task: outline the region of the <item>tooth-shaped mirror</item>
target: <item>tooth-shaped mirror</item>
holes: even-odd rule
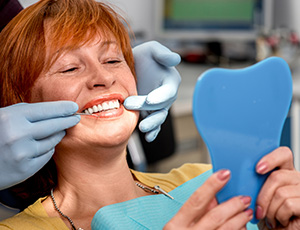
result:
[[[234,196],[243,195],[251,196],[252,200],[250,208],[255,211],[255,204],[258,193],[267,176],[258,175],[255,171],[255,167],[258,161],[265,155],[279,146],[282,128],[288,113],[292,97],[292,80],[290,70],[288,65],[283,59],[275,57],[271,57],[247,68],[235,70],[216,68],[208,70],[201,75],[196,83],[193,100],[193,116],[198,130],[208,148],[213,166],[214,171],[226,168],[231,170],[231,178],[227,185],[217,194],[218,201],[222,202]],[[255,218],[251,222],[256,223],[259,221]]]

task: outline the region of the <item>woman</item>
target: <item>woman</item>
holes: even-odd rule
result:
[[[0,190],[10,187],[23,181],[31,176],[45,165],[52,156],[54,152],[54,148],[61,140],[65,134],[64,130],[77,124],[80,120],[72,118],[77,109],[77,105],[73,102],[61,102],[46,102],[37,104],[33,103],[27,104],[21,103],[10,106],[0,108],[0,184]],[[144,83],[137,86],[138,92],[143,96],[135,96],[127,98],[123,105],[130,110],[142,110],[146,116],[140,123],[139,128],[145,135],[145,139],[150,142],[154,140],[160,131],[160,127],[167,117],[168,109],[175,100],[180,82],[180,75],[174,68],[180,61],[180,56],[155,41],[149,41],[134,47],[133,52],[135,60],[135,68],[138,81]],[[7,0],[1,5],[0,18],[0,22],[4,22],[3,27],[23,9],[17,0]],[[43,142],[33,137],[39,137],[39,130],[48,129],[48,136],[43,138]],[[25,129],[20,132],[17,127],[24,127],[29,123],[40,127],[39,128]],[[23,161],[18,158],[19,148],[23,151]],[[0,203],[1,197],[5,196],[6,191],[0,191]],[[34,114],[27,111],[35,110]],[[10,156],[10,161],[8,161],[8,156]],[[147,70],[152,69],[151,73]],[[36,144],[40,147],[35,148]],[[160,68],[164,66],[167,68]],[[153,113],[146,113],[150,111]]]
[[[67,134],[57,146],[52,161],[25,185],[13,190],[30,203],[38,199],[35,203],[16,216],[0,223],[1,229],[90,229],[92,218],[99,209],[105,206],[159,193],[159,189],[152,188],[152,183],[158,184],[164,191],[168,192],[196,176],[210,169],[210,165],[186,165],[165,175],[140,173],[130,170],[126,161],[126,148],[127,142],[136,125],[139,116],[137,112],[126,110],[122,103],[126,97],[137,94],[133,58],[128,34],[121,18],[107,5],[89,0],[42,0],[16,17],[1,35],[8,43],[0,47],[6,57],[2,68],[9,67],[13,70],[0,76],[2,89],[1,106],[6,106],[20,102],[41,102],[62,100],[73,101],[78,104],[78,112],[86,112],[78,125],[67,130]],[[250,197],[236,197],[218,206],[214,196],[229,180],[231,173],[227,170],[221,170],[210,177],[194,194],[166,226],[165,229],[186,228],[211,229],[245,229],[245,225],[253,217],[253,211],[247,209],[250,203]],[[259,219],[267,218],[272,225],[278,220],[283,225],[292,226],[299,223],[297,208],[288,206],[282,206],[281,198],[271,199],[277,188],[287,185],[293,186],[293,191],[299,191],[299,174],[293,171],[289,149],[278,149],[260,161],[257,170],[264,174],[277,167],[281,167],[280,174],[289,173],[291,180],[287,183],[274,179],[268,182],[272,185],[263,189],[259,201]],[[273,215],[275,210],[281,209],[287,211],[277,215]],[[19,59],[18,68],[13,68]],[[289,197],[296,197],[289,193]]]

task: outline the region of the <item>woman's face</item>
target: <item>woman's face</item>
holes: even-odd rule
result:
[[[60,56],[47,72],[41,73],[32,90],[31,102],[40,102],[64,100],[74,101],[78,104],[79,108],[78,112],[87,112],[92,113],[97,116],[81,116],[81,120],[79,124],[67,131],[67,134],[61,143],[64,146],[74,147],[79,145],[86,146],[114,146],[126,142],[137,124],[138,116],[138,112],[126,110],[123,106],[123,101],[129,96],[137,94],[135,79],[125,60],[122,52],[119,48],[114,37],[109,40],[96,39],[91,44],[83,46],[78,49],[69,51]]]

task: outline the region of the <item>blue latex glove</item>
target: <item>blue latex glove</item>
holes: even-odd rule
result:
[[[124,103],[125,109],[134,110],[142,110],[141,115],[146,118],[139,123],[139,128],[142,132],[147,133],[145,137],[148,142],[150,142],[154,140],[159,132],[161,124],[165,121],[170,107],[177,97],[177,93],[181,80],[180,75],[174,66],[178,65],[181,60],[180,56],[159,43],[154,41],[151,41],[138,46],[133,49],[133,51],[135,62],[135,68],[137,76],[137,87],[139,96],[132,96],[127,98]]]
[[[77,124],[80,120],[80,115],[72,116],[79,109],[76,103],[68,101],[61,101],[57,102],[49,102],[28,104],[24,103],[17,104],[0,109],[0,147],[1,151],[0,156],[0,190],[16,184],[30,177],[46,164],[52,156],[54,152],[54,148],[61,140],[65,134],[64,130]]]

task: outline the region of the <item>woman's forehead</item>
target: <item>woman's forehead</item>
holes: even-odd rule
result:
[[[45,42],[47,47],[52,46],[59,48],[66,47],[73,48],[77,48],[86,45],[86,44],[91,45],[99,44],[108,45],[114,43],[120,45],[118,40],[111,31],[108,30],[108,28],[99,27],[95,28],[87,28],[79,32],[73,28],[64,28],[58,29],[53,25],[51,20],[47,19],[49,20],[45,20],[44,26],[45,36]]]
[[[113,47],[116,49],[121,49],[120,41],[114,36],[114,34],[106,29],[101,28],[97,28],[93,29],[91,28],[83,31],[79,34],[71,28],[71,31],[58,31],[53,25],[51,19],[46,19],[44,25],[44,30],[46,55],[45,60],[46,58],[46,64],[45,68],[49,69],[56,60],[63,55],[70,51],[72,51],[82,48],[80,47],[98,45],[100,46],[98,47],[110,49],[108,48]]]

